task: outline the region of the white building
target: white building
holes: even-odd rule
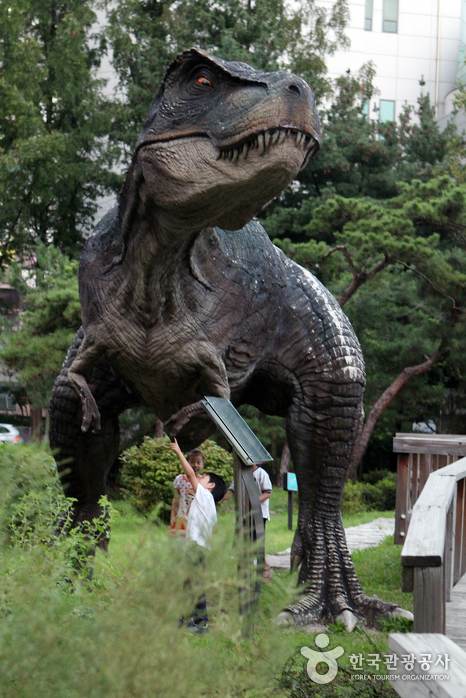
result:
[[[432,104],[436,106],[438,119],[443,121],[452,109],[452,94],[464,68],[466,37],[466,0],[348,0],[350,19],[346,33],[351,43],[350,49],[340,51],[326,60],[330,77],[334,78],[345,73],[348,68],[355,74],[364,63],[373,61],[376,71],[375,85],[380,93],[372,98],[369,112],[370,118],[380,118],[383,122],[397,119],[405,102],[414,105],[422,91],[430,94]],[[317,0],[321,6],[331,6],[330,0]],[[419,84],[422,78],[425,83],[423,87]]]

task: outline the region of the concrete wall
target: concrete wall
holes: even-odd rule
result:
[[[380,92],[371,102],[370,118],[379,118],[373,109],[381,99],[395,101],[395,115],[398,116],[405,101],[414,106],[421,91],[430,93],[432,103],[437,102],[439,119],[445,115],[445,98],[455,88],[460,52],[466,42],[466,0],[399,0],[398,33],[386,33],[382,31],[382,18],[383,0],[373,0],[373,18],[371,31],[364,31],[365,0],[348,0],[350,11],[350,21],[347,34],[352,46],[347,50],[340,50],[328,60],[329,75],[334,78],[344,73],[348,68],[354,73],[365,63],[372,59],[377,73],[375,84]],[[317,0],[322,7],[331,7],[330,0]],[[426,84],[423,88],[418,84],[422,76]]]

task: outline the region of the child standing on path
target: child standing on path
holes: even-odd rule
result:
[[[213,473],[204,473],[198,477],[193,468],[183,454],[176,440],[170,446],[178,457],[186,475],[194,492],[194,497],[189,511],[186,532],[186,538],[188,542],[193,542],[202,548],[210,549],[210,539],[217,520],[216,504],[225,496],[226,486],[221,477]],[[208,632],[208,624],[207,607],[205,594],[201,594],[196,605],[194,612],[188,624],[188,628],[195,632]]]
[[[189,509],[194,498],[194,492],[186,475],[183,473],[176,477],[173,483],[175,493],[172,502],[169,533],[171,536],[180,535],[185,535],[186,528],[188,520]],[[188,453],[186,458],[188,462],[192,467],[198,478],[201,470],[203,469],[205,460],[204,455],[199,449],[195,449]]]

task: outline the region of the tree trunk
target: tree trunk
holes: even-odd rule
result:
[[[284,473],[288,472],[291,458],[290,450],[288,444],[287,440],[285,440],[281,456],[279,469],[278,476],[278,486],[281,487],[283,486],[283,477]]]
[[[383,393],[375,403],[366,420],[352,454],[352,458],[348,469],[347,478],[348,480],[356,470],[363,456],[376,423],[384,410],[410,378],[424,373],[441,360],[445,355],[445,349],[441,346],[434,354],[423,363],[416,366],[406,367]]]
[[[31,422],[32,440],[36,442],[41,442],[43,437],[42,422],[42,409],[31,409]]]
[[[164,434],[164,426],[162,421],[157,417],[155,417],[155,434],[154,438],[162,438]]]

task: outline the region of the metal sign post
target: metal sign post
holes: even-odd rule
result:
[[[287,472],[283,474],[283,489],[288,492],[288,529],[292,530],[293,526],[292,522],[293,514],[293,492],[298,491],[298,488],[296,474]]]
[[[264,526],[258,488],[254,478],[251,465],[274,460],[269,454],[239,414],[230,401],[224,398],[205,397],[201,405],[233,448],[234,453],[233,457],[237,540],[239,544],[238,569],[240,582],[239,595],[240,614],[243,618],[243,637],[249,637],[253,631],[253,615],[259,598],[263,575],[264,563]]]

